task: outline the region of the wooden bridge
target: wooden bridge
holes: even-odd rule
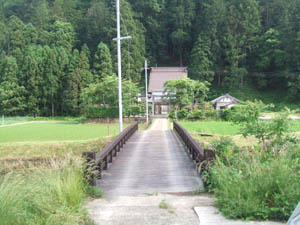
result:
[[[93,183],[103,189],[106,195],[114,196],[119,195],[131,195],[159,193],[179,193],[192,192],[196,190],[203,190],[204,186],[200,176],[197,172],[193,161],[185,149],[184,145],[175,132],[171,130],[167,119],[156,119],[149,129],[145,131],[129,132],[135,128],[131,127],[123,133],[130,133],[130,135],[125,137],[121,137],[109,146],[102,150],[98,156],[94,155],[90,158],[94,158],[97,168],[100,170],[102,179],[95,179]],[[187,146],[194,159],[199,158],[198,154],[204,154],[194,147],[193,144]],[[124,146],[125,140],[127,140]]]

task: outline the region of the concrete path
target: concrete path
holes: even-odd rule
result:
[[[133,135],[123,148],[119,155],[108,170],[104,174],[103,179],[96,184],[102,188],[107,196],[126,195],[149,194],[157,192],[162,193],[181,193],[192,192],[199,189],[203,190],[203,184],[199,175],[198,175],[192,162],[181,143],[169,127],[169,123],[167,119],[157,119],[147,131],[140,131]]]
[[[96,225],[200,225],[279,225],[285,225],[282,223],[276,222],[238,221],[225,219],[219,211],[213,206],[214,200],[211,196],[204,194],[199,196],[197,195],[183,195],[161,194],[154,194],[152,195],[128,196],[119,196],[95,200],[89,203],[87,207],[92,218],[96,221]],[[162,201],[166,204],[168,208],[161,208]],[[196,213],[194,207],[196,207],[197,213],[199,213],[199,218]]]
[[[227,219],[221,214],[217,208],[213,206],[203,205],[198,205],[200,206],[194,208],[196,212],[199,217],[200,225],[284,225],[285,223],[276,222],[268,221],[260,221],[262,222],[256,221],[247,221],[233,220]]]
[[[199,225],[199,220],[193,209],[194,205],[212,205],[214,201],[209,197],[176,195],[164,194],[157,194],[150,196],[121,196],[113,198],[96,200],[90,203],[88,207],[91,216],[97,221],[97,225]],[[161,208],[160,205],[163,201],[167,206],[167,208]]]

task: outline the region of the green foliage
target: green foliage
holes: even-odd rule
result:
[[[247,105],[244,107],[239,107],[232,115],[232,119],[234,122],[242,125],[242,134],[246,137],[250,135],[253,135],[260,140],[262,144],[265,151],[267,150],[267,141],[270,141],[272,145],[279,143],[283,144],[288,141],[293,141],[291,137],[286,135],[290,130],[291,125],[290,124],[290,120],[286,117],[288,117],[288,113],[282,113],[273,120],[269,122],[270,121],[264,121],[260,119],[263,111],[273,106],[271,105],[266,105],[261,102],[256,101],[254,102],[247,102]]]
[[[25,88],[19,85],[17,77],[18,70],[18,66],[14,57],[5,57],[1,64],[0,69],[0,73],[3,76],[0,76],[0,114],[4,115],[4,114],[9,116],[14,115],[21,114],[25,108]],[[1,67],[3,68],[1,71]]]
[[[87,113],[86,112],[86,117],[91,119],[106,118],[118,118],[119,113],[118,108],[114,107],[105,108],[103,107],[97,107],[91,106],[90,108],[89,106]]]
[[[165,90],[167,93],[167,99],[170,103],[172,105],[181,109],[185,106],[191,106],[194,102],[197,99],[199,103],[203,102],[206,97],[209,90],[207,82],[203,82],[192,80],[188,78],[184,78],[179,80],[167,81],[165,84]]]
[[[152,66],[168,66],[189,65],[190,77],[197,80],[213,83],[214,87],[236,89],[249,100],[255,99],[245,89],[249,83],[262,90],[256,98],[262,97],[268,89],[268,102],[275,103],[279,100],[298,104],[300,59],[300,24],[298,16],[300,12],[300,0],[261,0],[204,0],[196,2],[192,0],[177,0],[172,1],[156,0],[147,1],[121,0],[121,36],[131,35],[133,39],[122,41],[122,71],[123,77],[136,83],[141,82],[143,62],[146,56],[150,61]],[[12,88],[12,82],[4,84],[5,89],[17,89],[14,93],[1,90],[3,98],[12,100],[14,107],[9,104],[1,106],[1,110],[11,114],[22,114],[39,116],[78,115],[81,102],[79,97],[91,81],[91,72],[94,76],[93,81],[97,81],[106,74],[111,75],[117,73],[116,60],[116,44],[112,40],[116,35],[115,1],[102,0],[93,1],[51,0],[12,0],[8,1],[0,0],[0,56],[1,62],[7,57],[14,57],[17,65],[16,75],[17,81]],[[1,78],[9,65],[0,63]],[[278,103],[278,110],[284,108]],[[101,50],[97,49],[100,42]],[[20,103],[26,101],[26,106]]]
[[[94,71],[95,81],[98,82],[103,78],[106,76],[110,76],[113,74],[112,65],[112,61],[109,48],[104,43],[100,43],[94,56]]]
[[[192,112],[191,110],[187,116],[187,119],[190,120],[202,120],[206,118],[206,116],[204,110],[192,110]]]
[[[217,198],[216,204],[225,215],[231,218],[281,220],[287,220],[292,213],[298,202],[300,195],[299,189],[300,185],[299,178],[299,154],[297,158],[293,157],[295,152],[299,152],[299,146],[290,146],[290,151],[281,152],[280,154],[270,154],[266,157],[263,153],[258,150],[250,152],[245,149],[238,151],[233,154],[230,150],[230,145],[225,145],[220,143],[217,147],[217,153],[220,149],[221,153],[217,158],[216,164],[211,168],[210,173],[211,189]],[[224,146],[228,146],[225,151],[221,151]]]
[[[83,176],[85,168],[81,158],[75,158],[67,157],[59,162],[51,162],[48,168],[46,166],[37,168],[31,165],[29,169],[14,172],[10,172],[0,178],[0,216],[1,224],[5,225],[16,224],[22,224],[26,225],[33,224],[41,225],[64,224],[87,224],[89,221],[87,214],[83,207],[87,186]]]
[[[207,120],[209,121],[180,121],[180,124],[186,129],[191,132],[202,133],[210,134],[223,135],[227,135],[225,136],[232,135],[239,135],[240,133],[240,126],[232,123],[233,122],[219,121],[211,121]]]
[[[145,114],[145,109],[144,111],[143,107],[139,106],[128,106],[130,107],[126,107],[125,115],[129,117],[130,116],[136,116],[140,115]]]
[[[123,34],[132,36],[132,38],[128,40],[122,42],[122,71],[123,77],[134,82],[139,82],[141,79],[141,68],[143,68],[145,57],[146,52],[145,41],[145,29],[143,25],[140,21],[136,19],[135,13],[132,9],[131,4],[125,0],[121,0],[121,6],[122,22],[121,31]],[[117,60],[116,44],[112,45],[112,52],[115,57],[113,57],[115,64]],[[111,10],[115,11],[115,3],[114,0],[111,6]],[[111,19],[113,19],[114,23],[113,27],[115,27],[115,16]],[[115,73],[117,73],[117,67],[115,67]]]
[[[230,166],[235,159],[236,161],[236,157],[238,157],[238,154],[240,150],[238,146],[234,144],[231,138],[227,137],[221,137],[221,139],[219,140],[215,140],[212,146],[213,146],[213,148],[217,150],[216,153],[216,155],[221,162],[225,164],[224,165]]]
[[[102,79],[102,81],[96,84],[93,84],[84,90],[81,96],[82,103],[81,105],[82,113],[88,115],[86,111],[92,108],[96,105],[100,106],[103,108],[109,108],[113,109],[118,107],[118,78],[115,76],[107,76]],[[139,91],[136,84],[128,80],[123,80],[122,85],[123,98],[123,102],[124,112],[127,112],[129,107],[133,106],[138,102],[136,97]],[[101,109],[93,109],[95,113],[89,116],[94,116],[99,113]],[[111,117],[116,115],[114,114],[107,116]],[[98,113],[95,111],[99,110]]]
[[[177,119],[179,119],[179,120],[187,118],[187,117],[189,113],[190,112],[186,109],[181,109],[183,110],[178,110],[177,113]]]
[[[100,198],[104,196],[104,191],[100,188],[96,186],[89,186],[88,191],[87,189],[87,193],[90,194],[88,195],[94,198]]]
[[[199,35],[199,36],[192,50],[191,55],[191,59],[190,72],[192,77],[198,80],[212,82],[214,78],[215,73],[213,70],[213,64],[212,59],[213,57],[211,51],[211,43],[210,39],[204,38]]]
[[[90,119],[107,118],[118,118],[119,114],[119,110],[118,107],[110,107],[106,108],[104,107],[100,107],[90,106],[86,114],[86,117]],[[139,106],[129,106],[124,108],[124,116],[128,117],[132,116],[136,116],[144,114],[144,110]]]
[[[170,43],[172,43],[172,50],[173,56],[174,54],[178,60],[179,57],[179,65],[183,66],[183,57],[187,51],[188,47],[191,43],[192,38],[191,31],[192,33],[193,22],[196,16],[196,5],[195,1],[191,0],[176,0],[174,1],[166,2],[166,12],[165,10],[166,18],[166,22],[168,29],[167,38]]]
[[[0,132],[1,138],[0,143],[7,144],[17,142],[26,143],[35,142],[39,143],[44,142],[56,142],[77,141],[81,141],[94,140],[100,138],[108,136],[106,124],[81,124],[77,121],[49,121],[46,123],[41,123],[39,122],[21,125],[16,126],[0,127]],[[119,131],[118,124],[112,124],[111,127],[110,135],[117,135]],[[2,151],[0,154],[9,154],[9,150]],[[22,151],[19,152],[22,154]]]

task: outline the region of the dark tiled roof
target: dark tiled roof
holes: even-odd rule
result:
[[[178,80],[187,77],[188,72],[187,67],[152,67],[151,70],[150,77],[149,92],[160,91],[164,91],[164,83],[167,81],[174,80]]]

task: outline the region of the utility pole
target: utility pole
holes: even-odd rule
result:
[[[149,119],[148,104],[148,80],[147,69],[148,71],[147,59],[145,62],[145,85],[146,89],[145,87],[146,95],[145,93],[146,101],[146,120],[147,124],[149,123]]]
[[[120,0],[116,0],[116,6],[117,24],[117,37],[118,38],[112,39],[117,41],[118,60],[118,71],[119,89],[119,128],[121,133],[123,130],[123,115],[122,96],[122,83],[121,58],[121,40],[132,38],[129,36],[125,37],[121,37],[120,30]]]

